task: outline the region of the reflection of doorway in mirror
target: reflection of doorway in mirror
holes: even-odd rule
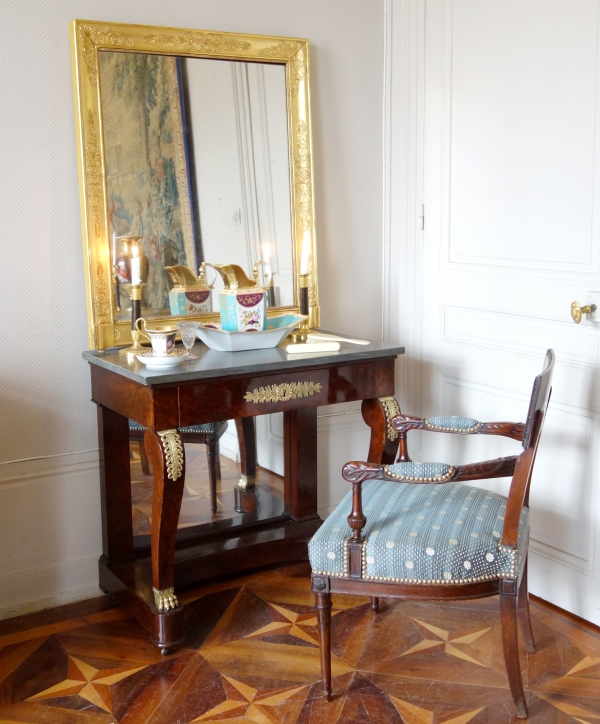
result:
[[[188,103],[188,126],[193,139],[193,166],[195,170],[203,259],[212,263],[237,263],[249,272],[254,262],[261,258],[269,262],[275,274],[276,305],[290,305],[294,304],[290,177],[285,70],[283,65],[186,58],[184,62]],[[215,298],[212,309],[219,308]]]

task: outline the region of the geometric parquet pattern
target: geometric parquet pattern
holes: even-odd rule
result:
[[[447,603],[382,601],[379,614],[372,613],[368,599],[334,595],[332,634],[333,702],[325,703],[320,694],[316,622],[307,564],[297,564],[181,593],[188,614],[186,646],[164,658],[151,644],[141,626],[104,598],[0,623],[0,722],[43,724],[189,724],[193,723],[245,724],[354,724],[379,721],[388,724],[501,724],[515,721],[502,658],[497,598]],[[600,637],[534,603],[532,607],[534,633],[539,651],[533,656],[521,651],[531,722],[595,724],[600,722]]]

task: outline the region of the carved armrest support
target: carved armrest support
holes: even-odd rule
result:
[[[435,432],[442,432],[467,435],[472,434],[497,435],[508,437],[521,442],[523,438],[524,427],[524,423],[504,422],[499,422],[479,423],[471,429],[465,430],[458,430],[441,428],[431,425],[427,418],[423,418],[406,415],[397,415],[391,421],[392,426],[398,433],[405,434],[410,430],[420,429]]]
[[[377,464],[357,461],[353,461],[344,465],[342,472],[342,476],[348,481],[352,483],[352,509],[350,514],[347,519],[349,525],[352,530],[352,541],[360,542],[362,539],[361,532],[367,521],[362,509],[362,493],[361,486],[363,481],[370,479],[388,479],[383,470],[382,466]]]
[[[391,421],[391,425],[398,433],[404,433],[414,429],[427,429],[425,425],[425,421],[423,418],[406,415],[396,415]]]
[[[454,475],[451,479],[453,482],[501,477],[512,476],[519,456],[509,456],[481,462],[458,466]]]
[[[374,463],[358,461],[352,461],[345,464],[342,469],[342,475],[345,480],[352,483],[361,483],[366,480],[372,479],[389,480],[390,478],[384,474],[384,466]]]
[[[504,422],[491,422],[489,423],[482,423],[482,426],[478,434],[497,435],[508,437],[517,441],[522,441],[525,427],[524,423]]]

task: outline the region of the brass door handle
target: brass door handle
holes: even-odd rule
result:
[[[597,307],[595,304],[583,306],[580,306],[579,301],[573,301],[571,305],[571,316],[573,320],[576,324],[580,323],[584,314],[588,314],[596,312]]]

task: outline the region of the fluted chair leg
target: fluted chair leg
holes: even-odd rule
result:
[[[380,601],[378,597],[372,597],[371,600],[371,608],[375,613],[379,613],[379,609]]]
[[[321,661],[321,672],[322,676],[323,694],[328,702],[331,698],[331,644],[330,640],[331,608],[332,606],[330,593],[315,593],[319,629]]]
[[[536,653],[536,648],[531,624],[530,613],[528,591],[527,568],[528,563],[526,560],[525,564],[518,595],[518,615],[519,621],[526,645],[526,649],[528,653]]]
[[[216,513],[217,509],[217,481],[220,480],[220,471],[218,447],[218,441],[214,435],[206,435],[206,452],[207,456],[211,509],[212,513]]]
[[[527,718],[527,707],[523,688],[520,665],[518,647],[517,613],[518,597],[501,594],[500,599],[502,638],[508,679],[511,692],[518,718]]]
[[[144,441],[142,438],[138,443],[140,459],[143,475],[150,475],[150,467],[149,462],[146,451]]]

